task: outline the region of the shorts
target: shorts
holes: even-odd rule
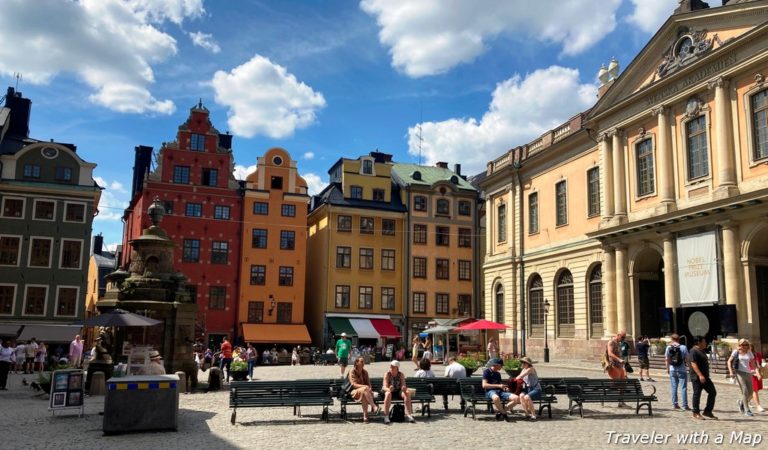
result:
[[[34,363],[35,358],[33,357],[26,357],[25,359],[26,363]]]
[[[494,395],[499,396],[502,401],[508,401],[513,394],[509,392],[507,392],[497,389],[491,389],[486,391],[485,395],[486,399],[491,400]]]
[[[21,356],[16,358],[16,363],[20,365],[25,363],[26,360],[24,356]]]
[[[649,369],[649,358],[647,357],[638,357],[639,368],[642,369]]]
[[[540,387],[536,387],[527,391],[526,394],[527,395],[533,400],[538,400],[541,398],[541,394],[542,392]]]
[[[348,365],[348,357],[338,357],[338,364],[344,366]]]

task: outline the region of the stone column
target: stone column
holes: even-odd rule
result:
[[[627,253],[627,249],[626,245],[617,245],[615,250],[616,256],[616,294],[617,316],[617,326],[618,330],[630,331],[630,309],[628,303],[628,276]]]
[[[657,136],[656,149],[659,171],[658,184],[660,201],[662,205],[663,212],[668,212],[675,201],[671,138],[671,129],[668,116],[669,112],[669,108],[664,106],[658,106],[652,110],[652,114],[657,117],[657,125],[658,131]]]
[[[665,307],[672,309],[673,313],[671,327],[672,331],[676,331],[676,320],[675,316],[677,307],[679,303],[679,298],[677,292],[677,257],[674,236],[670,233],[662,235],[663,241],[664,282],[665,303]]]
[[[730,106],[730,97],[728,91],[730,82],[721,76],[708,83],[708,87],[715,90],[715,121],[716,145],[712,153],[717,155],[718,172],[717,189],[716,197],[725,197],[737,194],[735,163],[734,158],[734,148],[731,130],[732,126],[732,120]]]
[[[613,162],[611,142],[609,142],[610,135],[607,133],[603,133],[599,136],[600,148],[603,160],[603,164],[602,168],[604,172],[603,185],[603,220],[607,220],[613,217],[614,213],[614,201],[613,197],[614,193],[613,184]]]
[[[495,230],[497,225],[491,197],[490,195],[486,200],[486,216],[487,220],[486,227],[486,255],[490,256],[494,253],[493,250],[494,236],[496,236]]]
[[[736,305],[739,330],[745,332],[744,327],[746,326],[747,308],[746,301],[741,297],[740,260],[740,251],[739,228],[737,221],[727,221],[718,223],[722,229],[723,257],[723,263],[726,303]]]
[[[616,303],[616,288],[615,249],[610,246],[603,247],[604,255],[604,264],[602,268],[604,279],[603,309],[604,323],[603,332],[605,337],[609,337],[616,334],[617,330]]]
[[[614,130],[612,142],[614,190],[614,200],[615,216],[620,224],[626,220],[627,209],[626,208],[626,183],[623,141],[623,132],[620,130]]]

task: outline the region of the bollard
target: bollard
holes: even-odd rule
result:
[[[181,393],[186,392],[186,374],[182,371],[177,371],[174,375],[178,376],[180,381],[177,385],[177,391]]]
[[[90,386],[89,395],[93,396],[96,395],[106,395],[106,385],[105,376],[104,372],[98,371],[93,373]]]
[[[212,367],[209,371],[209,378],[208,382],[210,391],[217,391],[221,389],[222,383],[222,372],[220,368],[216,367]]]

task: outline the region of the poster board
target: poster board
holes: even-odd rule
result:
[[[392,358],[394,349],[394,345],[392,344],[388,344],[386,347],[385,356],[390,359]]]
[[[128,376],[141,374],[144,367],[150,363],[149,354],[151,347],[147,346],[132,346],[128,361],[127,374]]]
[[[713,231],[693,235],[677,237],[677,265],[680,302],[681,306],[717,303],[719,298],[719,283],[717,259],[717,233]]]
[[[84,410],[84,371],[77,369],[55,370],[51,377],[51,384],[49,400],[49,409],[55,415],[56,410],[73,409],[80,409],[79,416],[83,416]]]

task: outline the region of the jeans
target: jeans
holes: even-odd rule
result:
[[[707,391],[707,398],[706,405],[703,412],[706,414],[712,414],[714,407],[717,394],[716,389],[711,379],[707,378],[705,383],[701,383],[697,376],[692,382],[693,392],[692,399],[693,413],[697,415],[700,411],[700,399],[702,390]]]
[[[229,357],[231,358],[222,358],[220,368],[223,372],[226,367],[226,380],[228,383],[230,376],[230,367],[233,360],[233,358]]]
[[[679,384],[681,386],[682,404],[683,408],[688,408],[687,389],[687,374],[685,370],[673,370],[671,369],[669,373],[670,379],[670,384],[672,399],[672,403],[674,407],[680,406],[678,404],[677,390]]]
[[[247,370],[249,379],[251,376],[252,378],[253,369],[255,365],[256,361],[255,359],[249,359],[247,363]]]

